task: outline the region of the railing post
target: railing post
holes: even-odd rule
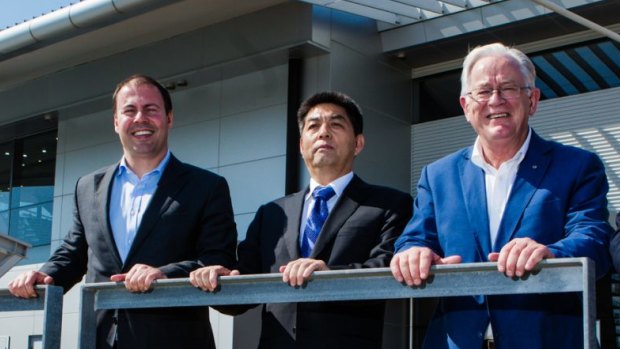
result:
[[[584,338],[584,348],[592,348],[590,349],[598,348],[595,328],[596,318],[596,302],[595,279],[595,267],[594,262],[587,258],[582,258],[583,262],[583,291],[582,295]]]
[[[21,299],[14,296],[6,289],[0,289],[0,312],[5,311],[43,311],[42,345],[43,349],[59,349],[60,345],[62,322],[63,290],[60,286],[46,285],[44,286],[37,286],[36,290],[39,296],[35,298]]]
[[[44,349],[60,348],[62,323],[63,293],[62,287],[46,285],[45,287],[44,304],[44,313],[42,343]]]
[[[80,316],[79,332],[78,349],[96,349],[96,322],[95,299],[96,291],[82,286],[81,289]]]

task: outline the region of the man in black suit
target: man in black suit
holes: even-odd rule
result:
[[[298,112],[301,153],[311,177],[310,185],[302,191],[276,200],[260,207],[248,230],[246,239],[238,245],[238,265],[233,272],[222,266],[205,267],[190,273],[190,280],[194,285],[208,291],[216,290],[218,275],[228,275],[281,272],[284,281],[292,286],[300,286],[317,270],[349,269],[387,267],[392,256],[394,240],[399,236],[411,215],[412,201],[410,195],[388,188],[367,184],[352,172],[354,159],[364,148],[363,125],[361,111],[351,98],[341,93],[323,92],[312,96],[303,103]],[[385,301],[353,302],[264,304],[262,312],[262,330],[259,348],[322,348],[362,348],[381,349]],[[314,210],[321,205],[326,205],[327,220],[316,225]],[[314,198],[315,188],[328,187],[331,198]]]
[[[63,243],[40,270],[27,272],[19,276],[9,284],[10,292],[19,297],[28,298],[37,296],[33,286],[37,284],[53,284],[62,286],[66,292],[86,274],[86,283],[110,281],[123,282],[130,292],[144,292],[150,289],[154,280],[175,277],[187,277],[192,270],[205,265],[231,265],[235,262],[236,231],[228,186],[224,178],[205,170],[180,162],[168,151],[168,132],[173,122],[172,104],[168,91],[149,76],[135,75],[120,83],[113,95],[114,128],[123,146],[123,156],[120,163],[101,169],[79,179],[76,186],[73,224]],[[140,348],[215,348],[207,307],[197,308],[173,308],[106,311],[97,314],[97,348],[135,349]]]

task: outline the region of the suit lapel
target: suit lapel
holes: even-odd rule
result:
[[[301,256],[299,244],[300,244],[300,232],[301,212],[303,208],[304,198],[308,191],[308,187],[304,190],[296,193],[291,196],[290,199],[284,201],[284,212],[286,212],[287,217],[287,225],[284,234],[284,239],[286,247],[292,260],[302,257]]]
[[[126,259],[126,264],[130,262],[133,255],[139,251],[140,247],[149,235],[152,233],[161,217],[167,210],[172,202],[175,195],[184,185],[185,182],[182,178],[185,172],[181,162],[171,155],[169,162],[164,170],[153,196],[143,216],[135,238]]]
[[[358,208],[361,200],[367,193],[367,188],[364,182],[359,177],[354,176],[348,186],[346,187],[338,201],[331,211],[317,239],[314,249],[312,250],[311,257],[316,258],[322,251],[336,236],[344,224]]]
[[[108,246],[108,250],[113,252],[115,261],[120,271],[122,264],[121,259],[113,235],[109,218],[109,211],[111,191],[115,173],[117,172],[118,164],[109,167],[103,172],[95,176],[94,210],[96,219],[98,219],[103,237],[104,241]]]
[[[484,171],[470,161],[472,148],[470,147],[459,163],[461,178],[461,186],[463,193],[465,210],[467,211],[468,218],[472,227],[476,227],[474,231],[480,260],[485,261],[487,256],[491,251],[491,246],[486,196],[486,191],[484,175]]]
[[[498,230],[498,234],[495,247],[500,248],[513,238],[517,226],[520,221],[525,209],[539,186],[548,166],[551,158],[545,154],[547,147],[546,142],[539,137],[532,131],[532,135],[527,153],[520,165]]]

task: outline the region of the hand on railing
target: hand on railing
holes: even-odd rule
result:
[[[212,266],[208,266],[195,270],[190,273],[189,279],[192,285],[196,287],[200,288],[204,291],[213,292],[217,290],[218,286],[218,280],[219,276],[239,275],[240,274],[238,270],[229,270],[229,269],[219,265]]]
[[[285,266],[280,266],[279,272],[283,274],[283,281],[293,287],[299,286],[303,286],[305,282],[309,280],[315,271],[323,271],[330,270],[327,266],[324,261],[310,258],[301,258],[290,262]]]
[[[142,264],[135,264],[127,273],[111,275],[110,280],[116,282],[124,282],[126,289],[132,292],[146,292],[150,290],[154,281],[158,279],[164,279],[168,277],[161,271],[157,268]]]
[[[450,256],[443,258],[433,252],[430,248],[424,247],[412,247],[394,255],[391,261],[390,266],[393,275],[398,282],[404,282],[409,286],[418,286],[429,277],[431,265],[456,264],[461,263],[461,256]]]
[[[517,238],[510,241],[498,252],[493,252],[488,255],[489,261],[498,263],[498,271],[505,273],[509,277],[515,276],[520,277],[526,273],[533,270],[541,260],[555,257],[553,253],[544,245],[537,242],[529,238]]]
[[[52,285],[54,282],[53,278],[45,273],[38,271],[29,271],[21,274],[16,278],[8,284],[8,289],[14,296],[22,298],[32,298],[39,297],[34,287],[39,284]]]

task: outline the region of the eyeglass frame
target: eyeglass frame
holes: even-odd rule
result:
[[[466,93],[465,95],[468,96],[478,103],[485,103],[489,101],[497,91],[500,98],[506,100],[510,100],[517,99],[521,94],[521,90],[527,90],[531,91],[534,87],[526,85],[524,86],[515,86],[501,87],[492,89],[480,88],[474,89]],[[490,94],[487,99],[478,99],[473,96],[473,92],[477,90],[479,91],[482,90],[490,90]],[[503,91],[508,88],[509,89],[514,88],[517,90],[515,96],[511,97],[508,97],[503,94]]]

